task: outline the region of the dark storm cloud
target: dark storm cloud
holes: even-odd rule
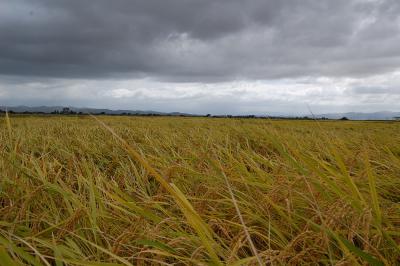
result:
[[[151,77],[156,79],[172,81],[191,81],[204,82],[235,79],[263,79],[290,78],[302,76],[361,76],[389,72],[397,69],[400,64],[400,18],[400,2],[396,0],[369,1],[355,0],[255,0],[251,1],[231,0],[176,0],[162,1],[148,0],[144,1],[128,0],[0,0],[0,74],[74,78],[92,78],[113,77],[120,78]]]

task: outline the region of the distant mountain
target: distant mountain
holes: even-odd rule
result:
[[[393,120],[395,116],[396,117],[400,117],[400,112],[381,111],[383,112],[364,113],[360,112],[336,113],[322,114],[315,116],[319,118],[320,118],[324,117],[330,119],[339,119],[343,117],[346,117],[351,120]]]
[[[87,113],[96,114],[121,115],[125,114],[134,115],[154,115],[177,116],[200,116],[200,115],[176,112],[160,112],[149,110],[113,110],[109,109],[89,108],[66,107],[62,106],[39,106],[35,107],[23,106],[11,106],[13,107],[0,106],[0,110],[5,110],[12,111],[18,113],[30,112],[31,113],[45,113],[49,114],[55,111],[62,112],[64,108],[69,108],[69,110],[76,113],[80,113],[89,114]],[[400,112],[381,111],[383,112],[364,113],[360,112],[335,113],[319,114],[314,117],[318,118],[339,119],[343,117],[346,117],[351,120],[392,120],[396,117],[400,117]],[[297,116],[279,115],[275,115],[273,117],[290,118],[294,118]],[[271,117],[271,114],[267,115],[257,116],[250,116],[253,117]],[[227,115],[222,115],[221,117],[227,117]],[[311,118],[313,116],[307,115]]]
[[[78,113],[80,112],[85,114],[89,113],[94,114],[103,114],[101,113],[112,115],[131,114],[131,115],[135,114],[140,115],[165,115],[178,116],[183,115],[190,116],[191,114],[176,112],[167,113],[163,112],[159,112],[150,110],[146,111],[138,110],[113,110],[109,109],[87,108],[68,107],[60,106],[40,106],[36,107],[22,106],[13,106],[9,107],[5,106],[0,106],[0,110],[5,110],[12,111],[18,113],[30,112],[33,113],[45,113],[49,114],[55,111],[61,112],[65,108],[69,108],[69,110]]]

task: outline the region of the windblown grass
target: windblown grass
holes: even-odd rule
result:
[[[188,265],[257,265],[261,264],[280,265],[395,265],[400,263],[400,122],[376,122],[282,121],[227,119],[160,117],[64,117],[16,116],[0,120],[0,265],[150,265],[167,264]]]

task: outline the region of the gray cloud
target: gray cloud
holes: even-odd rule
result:
[[[390,95],[400,95],[400,87],[354,87],[349,89],[349,92],[355,94],[363,95],[368,94],[377,95],[381,94]]]
[[[168,111],[231,113],[298,112],[308,113],[308,105],[316,112],[347,111],[399,110],[400,97],[400,2],[396,0],[203,0],[111,0],[0,0],[0,105],[24,104],[29,105],[52,104]]]
[[[212,83],[190,83],[157,81],[149,79],[116,80],[112,79],[65,79],[21,77],[14,76],[0,77],[0,105],[70,105],[80,107],[97,107],[115,109],[135,109],[163,111],[177,111],[193,113],[234,114],[272,114],[276,113],[287,114],[310,114],[310,110],[315,113],[358,111],[399,110],[400,94],[393,89],[400,86],[400,72],[390,75],[383,75],[360,79],[336,78],[312,78],[290,79],[267,81],[235,81]],[[386,88],[394,88],[389,90],[381,87],[383,79],[392,85]],[[371,87],[362,86],[362,84],[371,84]],[[380,93],[370,94],[379,90]]]
[[[395,0],[378,1],[346,0],[331,1],[327,0],[256,0],[248,2],[231,0],[172,0],[167,2],[151,0],[145,1],[109,0],[39,0],[35,1],[21,0],[0,0],[0,74],[75,78],[80,77],[141,77],[146,76],[171,81],[196,81],[203,82],[238,79],[270,79],[306,76],[362,76],[393,71],[400,66],[400,29],[399,25],[400,3]]]

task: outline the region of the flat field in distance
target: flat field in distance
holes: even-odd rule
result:
[[[8,120],[3,116],[0,122],[0,260],[8,265],[28,264],[35,265],[150,265],[167,264],[190,265],[256,265],[260,264],[281,265],[395,265],[400,263],[400,122],[300,121],[256,119],[225,119],[168,117],[13,116]]]

